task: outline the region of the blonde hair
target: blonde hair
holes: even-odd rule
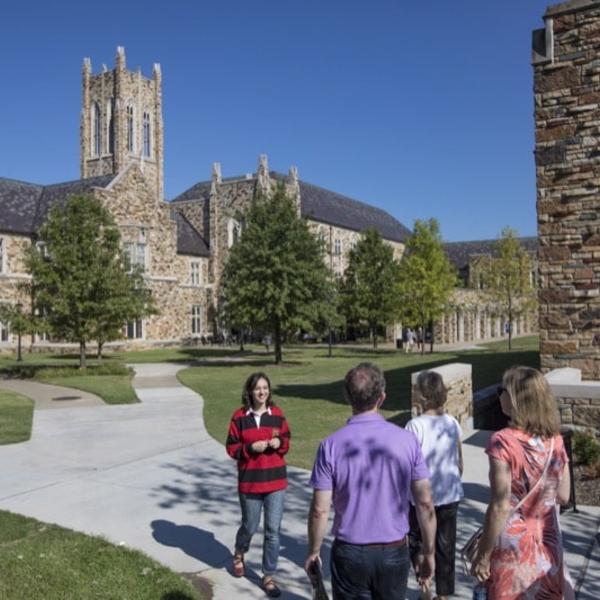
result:
[[[417,376],[416,387],[423,399],[423,404],[426,409],[441,409],[445,404],[447,400],[447,391],[444,385],[442,376],[438,373],[434,371],[423,371]]]
[[[505,372],[503,378],[503,385],[511,400],[511,425],[530,434],[548,438],[557,434],[560,429],[560,418],[556,400],[546,379],[541,372],[533,368],[521,366],[514,366]]]

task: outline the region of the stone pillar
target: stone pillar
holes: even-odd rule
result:
[[[475,341],[480,340],[481,338],[481,315],[479,309],[477,309],[475,315],[475,322],[474,337]]]
[[[462,311],[458,311],[457,314],[457,326],[458,330],[457,334],[459,343],[464,341],[465,326],[464,319],[464,314]]]

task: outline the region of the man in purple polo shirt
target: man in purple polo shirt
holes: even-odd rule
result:
[[[320,550],[325,534],[332,500],[335,513],[333,527],[334,540],[331,557],[333,600],[359,599],[405,600],[410,562],[407,543],[409,504],[409,492],[412,492],[423,541],[424,560],[418,575],[422,587],[428,587],[434,568],[434,551],[436,522],[429,481],[429,473],[415,435],[387,421],[377,412],[385,399],[385,380],[380,368],[370,363],[361,363],[347,373],[344,383],[344,396],[352,407],[353,415],[344,426],[323,441],[318,450],[310,481],[314,491],[308,521],[309,551],[304,567],[310,574],[312,562],[320,560]]]

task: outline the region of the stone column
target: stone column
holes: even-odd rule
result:
[[[462,311],[458,311],[457,314],[457,326],[458,330],[457,334],[459,343],[464,341],[464,325],[465,327],[464,318],[464,314]]]
[[[479,309],[477,309],[475,315],[475,322],[474,337],[475,341],[481,339],[481,315]]]

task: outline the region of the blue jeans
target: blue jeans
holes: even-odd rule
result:
[[[331,564],[333,600],[405,600],[410,563],[407,544],[400,546],[370,546],[349,544],[335,539],[332,549]]]
[[[240,503],[242,512],[242,523],[236,535],[235,548],[236,552],[244,554],[248,551],[252,537],[257,531],[260,521],[261,512],[264,506],[264,525],[263,548],[262,567],[264,575],[273,575],[277,567],[280,545],[279,535],[283,511],[285,491],[280,490],[264,494],[239,494]]]

